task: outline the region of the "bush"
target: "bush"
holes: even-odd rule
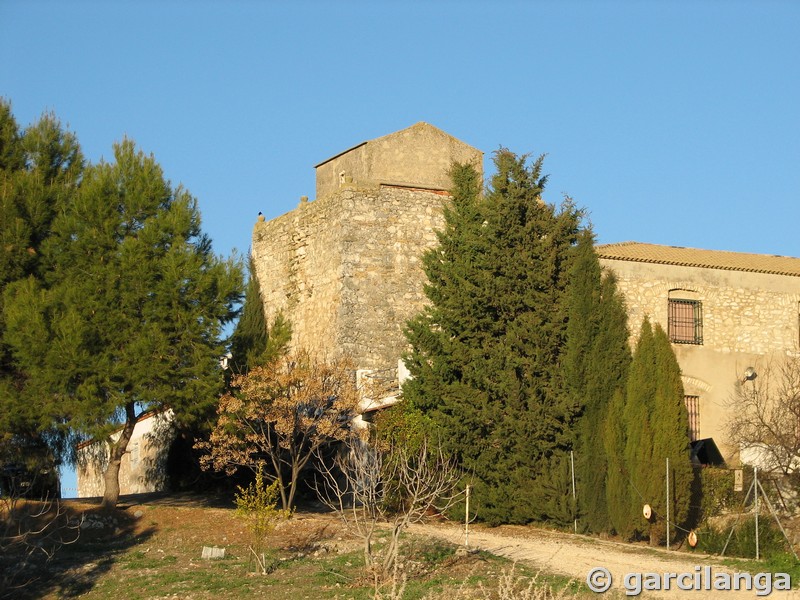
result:
[[[270,485],[266,485],[263,479],[263,469],[260,464],[255,479],[247,488],[239,487],[235,497],[236,509],[236,515],[247,520],[252,539],[250,549],[258,564],[258,569],[263,574],[268,573],[264,553],[264,545],[266,536],[274,529],[278,521],[291,517],[291,511],[276,508],[279,496],[279,481],[275,481]]]
[[[751,516],[742,519],[736,524],[732,536],[730,531],[733,525],[723,528],[715,528],[710,525],[698,531],[698,550],[713,554],[721,554],[730,534],[730,540],[724,555],[746,558],[754,558],[756,553],[755,532],[755,519]],[[776,557],[785,553],[787,549],[787,542],[769,515],[759,517],[759,552],[761,557],[768,559]]]
[[[717,516],[736,508],[741,500],[741,494],[734,491],[734,472],[728,469],[709,467],[699,468],[699,475],[701,495],[699,522],[706,522],[709,518]]]

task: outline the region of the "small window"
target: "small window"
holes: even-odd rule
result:
[[[702,304],[699,300],[669,299],[668,324],[670,341],[674,343],[703,345],[703,333]]]
[[[693,442],[698,440],[699,436],[699,396],[687,395],[684,397],[688,413],[688,427],[690,439]]]

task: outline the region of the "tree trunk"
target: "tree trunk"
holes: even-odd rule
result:
[[[101,508],[104,510],[110,510],[116,507],[119,499],[120,492],[119,475],[122,458],[127,450],[128,444],[132,436],[137,419],[133,401],[125,404],[126,419],[117,441],[112,443],[109,439],[109,462],[103,475],[104,479],[104,493]]]

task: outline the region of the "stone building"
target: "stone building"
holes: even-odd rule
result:
[[[139,417],[136,424],[126,452],[123,456],[120,467],[119,480],[121,494],[135,494],[165,490],[167,481],[166,468],[167,453],[174,436],[172,426],[173,414],[170,410],[165,412],[148,412]],[[107,447],[105,443],[92,440],[79,445],[77,449],[77,497],[81,498],[102,496],[104,492],[104,484],[103,473],[107,464]]]
[[[597,250],[602,265],[616,273],[620,290],[625,297],[632,340],[636,340],[644,317],[648,316],[653,323],[659,323],[669,335],[681,369],[693,440],[713,440],[726,460],[736,459],[739,450],[727,443],[725,431],[737,385],[741,385],[746,370],[784,357],[797,351],[800,343],[800,258],[739,253],[627,242],[599,246]]]
[[[410,128],[363,143],[316,165],[316,201],[301,198],[298,208],[269,222],[257,222],[253,232],[253,250],[268,321],[280,310],[293,322],[293,344],[330,356],[349,355],[363,372],[377,372],[396,380],[398,360],[407,347],[402,326],[425,305],[422,253],[437,244],[436,231],[443,226],[442,207],[450,184],[447,172],[453,161],[482,165],[482,153],[427,123],[418,123]],[[668,332],[682,370],[692,438],[711,441],[728,460],[739,451],[725,442],[725,427],[735,386],[746,368],[798,349],[800,334],[800,259],[794,258],[693,249],[629,242],[598,247],[602,265],[616,273],[628,307],[632,340],[636,339],[645,314]]]
[[[388,379],[395,379],[399,358],[406,349],[403,325],[424,306],[422,254],[437,243],[436,231],[443,226],[442,206],[450,186],[448,171],[453,162],[472,163],[482,172],[483,153],[427,123],[418,123],[405,129],[358,145],[316,165],[316,201],[301,198],[298,208],[270,221],[256,223],[253,233],[252,249],[268,322],[280,311],[291,321],[293,332],[292,344],[329,357],[348,355],[360,369],[384,373]]]

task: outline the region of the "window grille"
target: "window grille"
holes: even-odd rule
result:
[[[688,426],[690,441],[695,442],[699,437],[699,396],[687,395],[684,397],[688,413]]]
[[[669,299],[668,324],[670,341],[674,343],[703,345],[703,334],[702,303],[697,300]]]

